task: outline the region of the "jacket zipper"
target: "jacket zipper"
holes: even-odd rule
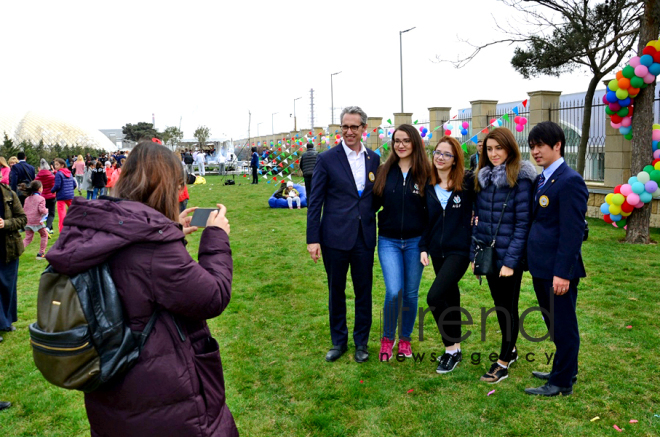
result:
[[[405,206],[406,183],[406,178],[404,176],[403,181],[403,191],[402,195],[401,216],[401,227],[400,236],[402,240],[403,238],[404,216]],[[402,173],[401,169],[399,169],[401,173],[402,175]]]

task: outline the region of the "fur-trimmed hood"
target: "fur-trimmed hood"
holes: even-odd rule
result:
[[[492,183],[498,188],[502,188],[508,185],[505,165],[501,165],[494,167],[486,166],[481,169],[478,174],[478,181],[481,188],[485,189]],[[531,162],[524,160],[521,163],[520,171],[517,180],[528,179],[533,182],[538,175],[534,166]]]

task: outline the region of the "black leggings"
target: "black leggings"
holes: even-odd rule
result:
[[[253,166],[252,169],[252,183],[257,184],[258,184],[258,168],[255,166]]]
[[[506,277],[499,277],[499,270],[496,274],[487,276],[488,283],[494,303],[502,337],[501,351],[499,357],[502,362],[509,362],[513,351],[515,347],[519,332],[519,318],[518,307],[523,269],[517,269],[512,276]]]
[[[46,206],[48,210],[48,216],[47,220],[46,225],[49,230],[53,230],[53,221],[55,217],[56,198],[51,198],[53,199],[46,199],[45,202]]]
[[[461,333],[461,325],[457,324],[446,324],[440,325],[440,316],[449,308],[455,307],[460,308],[460,292],[458,283],[465,273],[469,265],[469,259],[467,256],[455,255],[451,255],[447,257],[433,257],[432,262],[436,277],[429,291],[427,298],[427,303],[432,310],[433,315],[445,346],[451,346],[460,341]],[[461,313],[459,309],[447,312],[443,319],[443,322],[461,322]]]

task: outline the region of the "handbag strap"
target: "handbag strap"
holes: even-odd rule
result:
[[[501,223],[505,209],[506,209],[509,198],[510,195],[513,190],[513,188],[511,188],[508,193],[506,197],[505,201],[503,205],[501,214],[498,223],[495,234],[492,241],[491,246],[494,247],[495,245],[497,234],[498,234]]]

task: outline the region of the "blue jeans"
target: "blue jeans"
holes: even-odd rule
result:
[[[401,311],[401,317],[399,331],[399,339],[410,341],[417,314],[418,294],[420,282],[424,267],[420,261],[420,250],[418,246],[421,237],[406,239],[394,239],[378,236],[378,253],[386,288],[386,292],[383,317],[384,321],[383,336],[394,341],[399,313]]]
[[[92,199],[98,199],[98,197],[103,195],[104,193],[104,188],[98,188],[94,187],[93,190]]]

